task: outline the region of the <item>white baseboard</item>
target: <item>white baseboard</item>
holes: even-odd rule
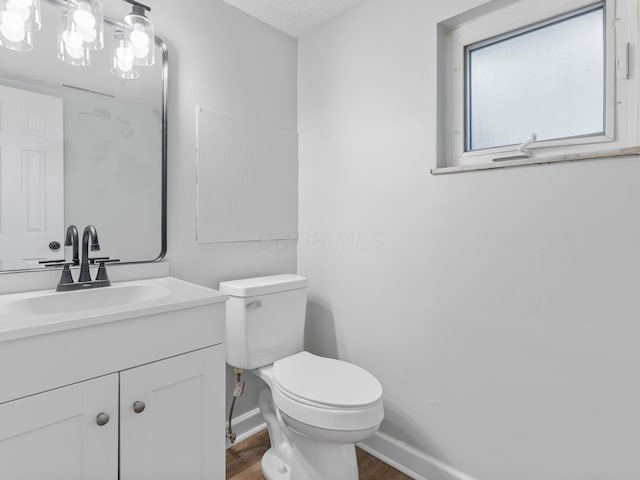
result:
[[[258,408],[257,408],[234,418],[232,424],[233,430],[237,435],[235,443],[233,445],[236,445],[254,435],[267,428],[266,424]],[[226,448],[230,448],[232,445],[228,438],[226,440]]]
[[[370,454],[376,457],[405,474],[416,480],[477,480],[472,477],[428,455],[401,441],[382,432],[378,431],[376,434],[358,446]]]

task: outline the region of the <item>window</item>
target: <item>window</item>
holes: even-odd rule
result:
[[[466,60],[465,69],[467,85],[465,102],[467,122],[466,150],[471,151],[522,143],[535,133],[538,141],[604,134],[604,6],[600,4],[595,8],[578,12],[466,47]]]
[[[638,147],[637,130],[638,95],[636,77],[628,73],[630,44],[637,36],[637,2],[630,0],[607,0],[594,3],[574,0],[522,0],[461,22],[457,19],[441,24],[439,68],[444,69],[438,91],[445,96],[439,118],[447,127],[441,131],[439,167],[465,167],[501,163],[511,165],[619,155],[630,147]]]

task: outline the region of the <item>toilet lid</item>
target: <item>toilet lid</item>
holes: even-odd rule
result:
[[[382,395],[382,388],[378,380],[367,371],[355,365],[342,361],[321,357],[305,352],[301,352],[289,357],[276,361],[273,366],[274,378],[280,388],[299,398],[323,405],[339,407],[358,407],[372,404],[380,399]]]

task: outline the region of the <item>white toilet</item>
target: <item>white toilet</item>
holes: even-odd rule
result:
[[[262,471],[267,480],[353,480],[358,478],[355,444],[371,436],[378,428],[383,418],[382,388],[377,379],[365,370],[350,363],[321,357],[303,351],[304,328],[306,307],[306,278],[287,274],[224,282],[220,283],[219,290],[231,297],[227,303],[226,330],[227,363],[233,367],[251,370],[266,384],[260,393],[259,401],[261,412],[268,426],[272,448],[262,457]]]

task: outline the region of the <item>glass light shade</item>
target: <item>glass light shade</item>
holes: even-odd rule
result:
[[[137,66],[134,62],[135,57],[134,48],[130,39],[129,32],[121,31],[116,31],[114,34],[114,38],[112,52],[112,65],[111,72],[116,76],[123,79],[135,79],[139,77],[139,71]]]
[[[153,26],[147,17],[140,13],[134,12],[124,17],[125,23],[130,29],[129,34],[134,53],[134,64],[140,66],[153,66],[155,59],[155,38]]]
[[[25,21],[24,16],[17,12],[5,9],[0,11],[0,45],[11,50],[20,51],[27,51],[33,49],[33,43],[32,32],[28,27],[28,21]]]
[[[70,32],[77,32],[82,38],[84,48],[91,50],[101,50],[104,46],[104,20],[102,3],[98,0],[68,0],[68,15],[65,20],[66,24],[65,29]]]
[[[71,15],[71,12],[65,12],[62,16],[58,31],[58,58],[62,61],[70,65],[77,66],[85,66],[90,65],[90,58],[89,49],[86,47],[81,34],[71,24],[71,29],[68,28],[69,23],[67,17]]]
[[[8,12],[10,17],[14,17],[7,22],[11,25],[4,28],[12,31],[19,30],[23,30],[33,32],[41,29],[41,17],[40,0],[0,0],[0,13]],[[23,28],[15,29],[18,17],[24,24]],[[13,36],[10,32],[9,37]]]

